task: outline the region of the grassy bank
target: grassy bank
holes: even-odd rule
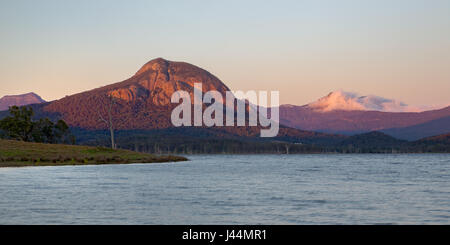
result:
[[[109,148],[99,147],[78,146],[68,145],[46,144],[25,142],[8,140],[0,140],[0,167],[42,166],[78,165],[113,164],[140,163],[173,162],[188,160],[186,158],[177,156],[158,156],[150,154],[140,153],[127,150],[114,150]]]

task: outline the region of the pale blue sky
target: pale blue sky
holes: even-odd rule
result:
[[[450,0],[382,1],[214,1],[109,1],[104,0],[76,1],[12,1],[0,0],[0,96],[34,91],[47,100],[51,100],[126,79],[136,72],[145,62],[157,57],[188,62],[206,69],[217,76],[233,90],[280,90],[281,103],[305,104],[338,89],[399,99],[409,104],[449,104],[450,80]]]

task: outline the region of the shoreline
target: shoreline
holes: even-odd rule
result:
[[[164,159],[156,161],[150,162],[146,161],[146,162],[116,162],[102,163],[84,163],[74,162],[60,163],[42,162],[38,164],[30,162],[4,162],[0,163],[0,169],[3,168],[11,168],[34,167],[42,167],[75,166],[85,166],[108,165],[122,165],[141,164],[145,164],[168,163],[173,163],[180,162],[189,161],[189,159],[182,157],[176,157],[176,159]]]
[[[120,149],[113,149],[102,147],[95,147],[71,145],[35,143],[10,140],[0,140],[0,167],[17,167],[40,166],[90,165],[121,164],[146,163],[153,163],[174,162],[187,161],[187,157],[170,155],[158,155],[143,153]]]

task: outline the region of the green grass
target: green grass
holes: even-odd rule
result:
[[[9,140],[0,140],[0,167],[44,166],[78,165],[113,164],[142,163],[171,162],[184,161],[188,160],[183,157],[167,155],[168,156],[156,156],[151,154],[141,153],[125,150],[114,150],[109,148],[101,147],[76,146],[70,145],[33,143]]]

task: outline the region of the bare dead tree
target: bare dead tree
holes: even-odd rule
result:
[[[110,133],[111,143],[111,147],[112,149],[116,149],[117,147],[115,143],[114,128],[113,120],[112,115],[112,110],[113,106],[115,103],[114,99],[112,96],[108,95],[109,103],[107,110],[107,119],[104,118],[100,112],[99,110],[98,113],[98,114],[100,121],[104,122],[109,129]]]
[[[290,146],[287,144],[285,144],[286,154],[289,154],[289,150]]]

